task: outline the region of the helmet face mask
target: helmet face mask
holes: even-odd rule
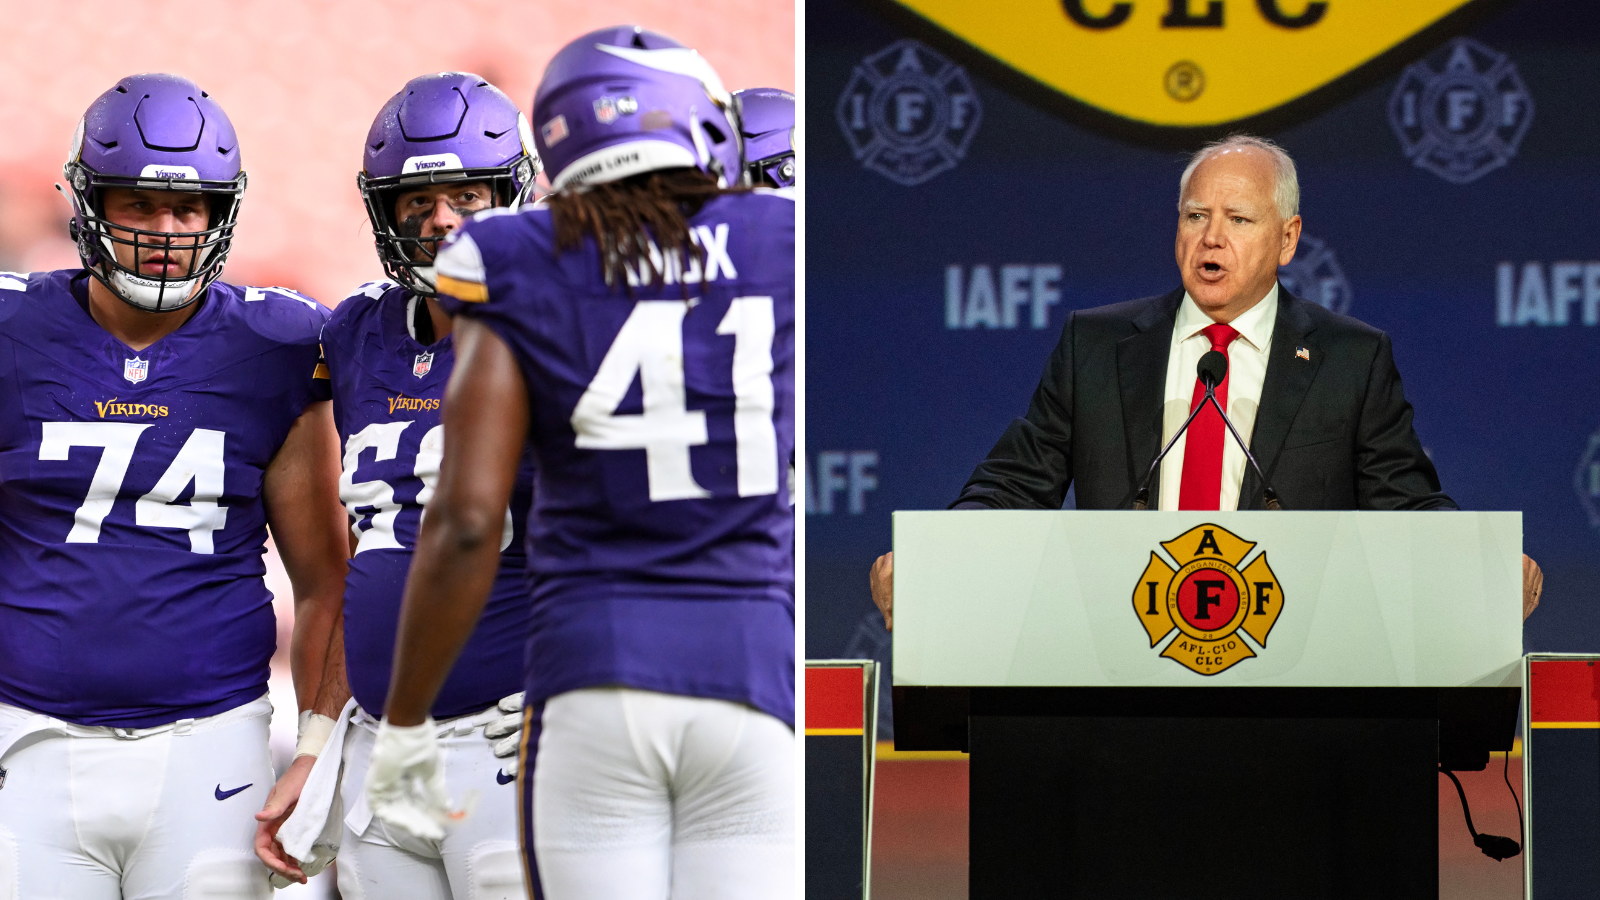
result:
[[[739,107],[745,154],[744,172],[748,183],[759,186],[788,187],[796,184],[796,154],[794,146],[795,95],[769,87],[738,90],[734,95]]]
[[[169,312],[191,305],[221,273],[228,254],[246,181],[233,128],[219,105],[186,78],[156,74],[125,78],[93,103],[80,122],[64,172],[74,213],[70,229],[85,268],[116,297],[144,312]],[[106,192],[110,189],[201,194],[208,203],[207,227],[191,232],[152,231],[113,222],[106,216]],[[140,257],[153,250],[189,254],[188,271],[154,276],[138,271]],[[131,265],[118,260],[118,247],[123,247]]]
[[[791,151],[783,154],[752,161],[747,164],[746,175],[752,185],[763,186],[790,187],[796,183],[795,153]]]
[[[516,209],[530,198],[540,168],[527,119],[503,93],[471,73],[445,72],[414,78],[381,109],[366,140],[363,171],[356,175],[385,274],[418,296],[434,296],[433,259],[444,234],[425,237],[411,232],[396,216],[396,200],[406,192],[441,185],[483,183],[489,187],[493,206]]]
[[[407,192],[436,185],[484,184],[491,194],[490,207],[519,208],[531,195],[536,169],[531,160],[525,159],[519,164],[520,174],[506,171],[507,167],[443,170],[384,178],[369,178],[364,172],[357,175],[357,185],[362,194],[381,261],[388,276],[414,293],[425,296],[435,294],[432,267],[439,245],[447,235],[441,234],[426,237],[408,233],[409,229],[396,216],[396,201]]]

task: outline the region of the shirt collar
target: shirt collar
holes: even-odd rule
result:
[[[1250,345],[1258,351],[1266,349],[1275,325],[1279,298],[1279,287],[1276,281],[1263,299],[1230,323]],[[1206,327],[1215,323],[1198,306],[1186,291],[1177,313],[1174,334],[1180,342],[1196,336]]]

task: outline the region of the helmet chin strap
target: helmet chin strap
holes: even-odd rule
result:
[[[168,312],[187,306],[192,301],[191,294],[201,279],[191,278],[180,281],[146,279],[131,275],[112,266],[110,276],[111,284],[124,300],[141,309],[153,312]]]
[[[431,288],[436,288],[435,266],[415,266],[410,269],[419,280],[426,284]]]

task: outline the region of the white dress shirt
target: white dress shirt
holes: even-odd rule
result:
[[[1229,324],[1240,334],[1229,346],[1227,415],[1246,442],[1250,441],[1259,405],[1278,308],[1279,289],[1276,282],[1261,301]],[[1166,445],[1190,413],[1199,359],[1212,348],[1202,329],[1214,324],[1186,292],[1178,309],[1169,354],[1164,394],[1162,447]],[[1224,427],[1224,449],[1218,510],[1236,510],[1247,461],[1244,451]],[[1177,443],[1161,463],[1159,509],[1179,510],[1185,446],[1192,429]]]

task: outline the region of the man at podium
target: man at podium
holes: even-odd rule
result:
[[[952,504],[955,509],[1059,509],[1074,482],[1078,509],[1238,510],[1267,509],[1272,498],[1289,510],[1455,510],[1417,436],[1386,333],[1292,295],[1278,284],[1277,271],[1294,257],[1301,229],[1296,168],[1288,154],[1270,140],[1237,134],[1195,152],[1180,180],[1175,255],[1182,285],[1167,294],[1071,313],[1024,416],[1013,421]],[[892,553],[879,558],[872,570],[873,599],[892,625]],[[1539,569],[1525,557],[1525,616],[1538,602]],[[1217,404],[1207,403],[1199,370],[1209,366]],[[1237,440],[1216,408],[1226,409]]]
[[[1293,296],[1277,283],[1277,269],[1293,260],[1301,230],[1296,165],[1282,149],[1262,138],[1235,136],[1200,149],[1181,178],[1175,253],[1182,285],[1165,295],[1071,313],[1024,417],[1014,421],[973,474],[954,504],[957,508],[1059,508],[1074,481],[1079,509],[1129,509],[1156,455],[1204,396],[1195,372],[1202,355],[1216,349],[1229,363],[1215,394],[1269,476],[1286,510],[1454,508],[1417,436],[1386,333]],[[1161,510],[1263,509],[1262,486],[1216,411],[1208,404],[1165,458],[1150,494]]]

